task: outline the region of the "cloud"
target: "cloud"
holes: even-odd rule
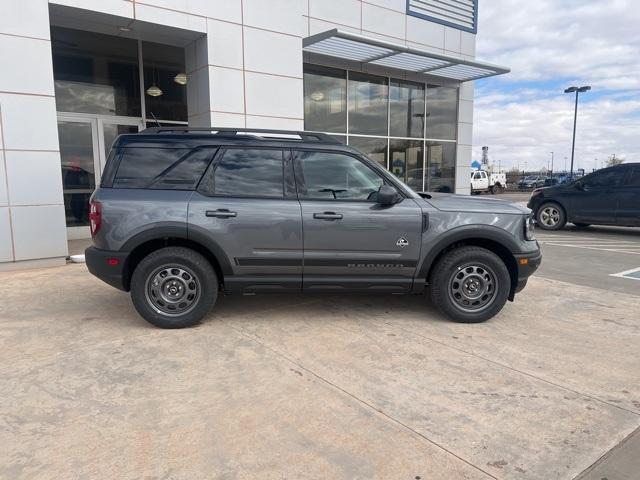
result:
[[[593,91],[580,96],[576,150],[577,166],[589,170],[594,167],[596,157],[600,162],[613,153],[627,157],[627,161],[640,161],[640,28],[640,7],[630,0],[601,0],[579,1],[538,0],[534,2],[518,2],[506,0],[481,1],[477,50],[477,58],[508,66],[513,70],[510,74],[477,82],[474,125],[474,158],[479,158],[481,145],[490,146],[490,157],[509,167],[527,164],[528,169],[546,166],[554,150],[557,169],[570,154],[573,123],[573,96],[562,93],[564,88],[572,84],[592,85]]]

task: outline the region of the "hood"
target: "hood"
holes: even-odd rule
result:
[[[460,212],[494,213],[507,214],[527,214],[532,211],[525,206],[515,202],[493,198],[465,195],[437,193],[426,193],[420,195],[436,208],[443,211]]]

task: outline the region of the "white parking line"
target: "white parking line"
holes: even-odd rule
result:
[[[640,255],[640,241],[628,240],[624,240],[608,237],[599,236],[587,233],[583,235],[578,234],[574,235],[565,233],[554,234],[550,233],[536,235],[539,243],[548,245],[602,251],[618,253]]]
[[[623,278],[627,279],[636,280],[640,281],[640,267],[637,268],[621,272],[614,274],[610,274],[610,276]]]

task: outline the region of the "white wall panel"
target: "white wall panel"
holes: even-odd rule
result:
[[[126,18],[133,18],[134,12],[133,2],[129,0],[50,0],[50,3],[54,4],[68,6],[88,10]],[[152,2],[144,2],[148,4]]]
[[[5,149],[37,150],[58,150],[58,138],[55,99],[51,97],[46,97],[29,95],[5,94],[0,94],[0,104],[2,115]]]
[[[244,16],[244,25],[266,29],[274,31],[298,36],[302,36],[303,22],[302,16],[306,5],[306,0],[243,0]]]
[[[63,203],[61,169],[61,163],[59,153],[53,152],[6,151],[7,174],[9,190],[9,198],[11,205],[32,205],[59,204]]]
[[[0,33],[31,37],[45,39],[50,39],[50,31],[48,5],[47,0],[2,0],[0,10]]]
[[[428,22],[419,18],[409,16],[407,19],[407,33],[406,37],[408,41],[416,42],[422,44],[435,48],[444,49],[445,39],[445,26],[436,23]]]
[[[0,207],[0,262],[4,262],[13,261],[13,243],[11,233],[9,214],[9,209],[6,207]]]
[[[143,4],[137,3],[135,11],[136,19],[143,21],[197,32],[206,33],[206,19],[203,17]]]
[[[208,20],[207,24],[208,64],[234,68],[243,68],[243,37],[242,26],[236,24],[214,20]]]
[[[406,33],[405,28],[405,15],[400,13],[366,3],[362,3],[362,29],[368,31],[405,40]]]
[[[444,49],[453,52],[460,53],[461,45],[461,31],[457,29],[449,27],[445,27],[445,44]]]
[[[291,78],[247,72],[246,75],[246,86],[247,114],[273,116],[299,119],[303,119],[303,80]]]
[[[261,128],[272,129],[295,130],[304,130],[304,122],[301,118],[300,120],[286,118],[268,117],[263,117],[247,115],[247,119],[246,120],[248,128]]]
[[[14,238],[15,260],[35,259],[67,256],[67,239],[65,223],[64,205],[49,205],[47,206],[28,206],[11,208],[11,216]]]
[[[8,203],[8,195],[6,187],[7,183],[6,174],[4,163],[4,151],[0,149],[0,206],[6,206]]]
[[[246,70],[298,77],[302,77],[302,38],[246,27],[244,27],[245,53],[244,59]]]
[[[54,95],[54,88],[52,70],[52,64],[51,41],[6,35],[0,35],[0,58],[4,67],[0,76],[0,91],[27,93],[46,95]]]
[[[356,28],[361,28],[361,15],[362,5],[360,1],[354,0],[310,0],[309,15],[311,17],[320,19],[337,24],[345,25]]]
[[[211,106],[210,110],[233,113],[244,113],[243,76],[243,72],[239,70],[217,67],[209,67],[209,78]]]

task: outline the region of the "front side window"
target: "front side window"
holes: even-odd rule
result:
[[[626,173],[624,169],[620,168],[614,168],[590,174],[582,180],[582,184],[590,188],[594,188],[613,187],[621,185]]]
[[[214,167],[212,191],[215,196],[245,197],[263,197],[282,198],[284,178],[283,169],[283,151],[275,149],[229,149],[224,152],[223,156]]]
[[[296,176],[302,181],[297,195],[302,199],[346,200],[375,201],[375,197],[378,190],[384,183],[382,178],[357,158],[343,154],[328,152],[316,152],[302,151],[296,153]]]
[[[625,184],[625,186],[638,187],[640,187],[640,166],[635,166],[632,171],[631,174]]]

